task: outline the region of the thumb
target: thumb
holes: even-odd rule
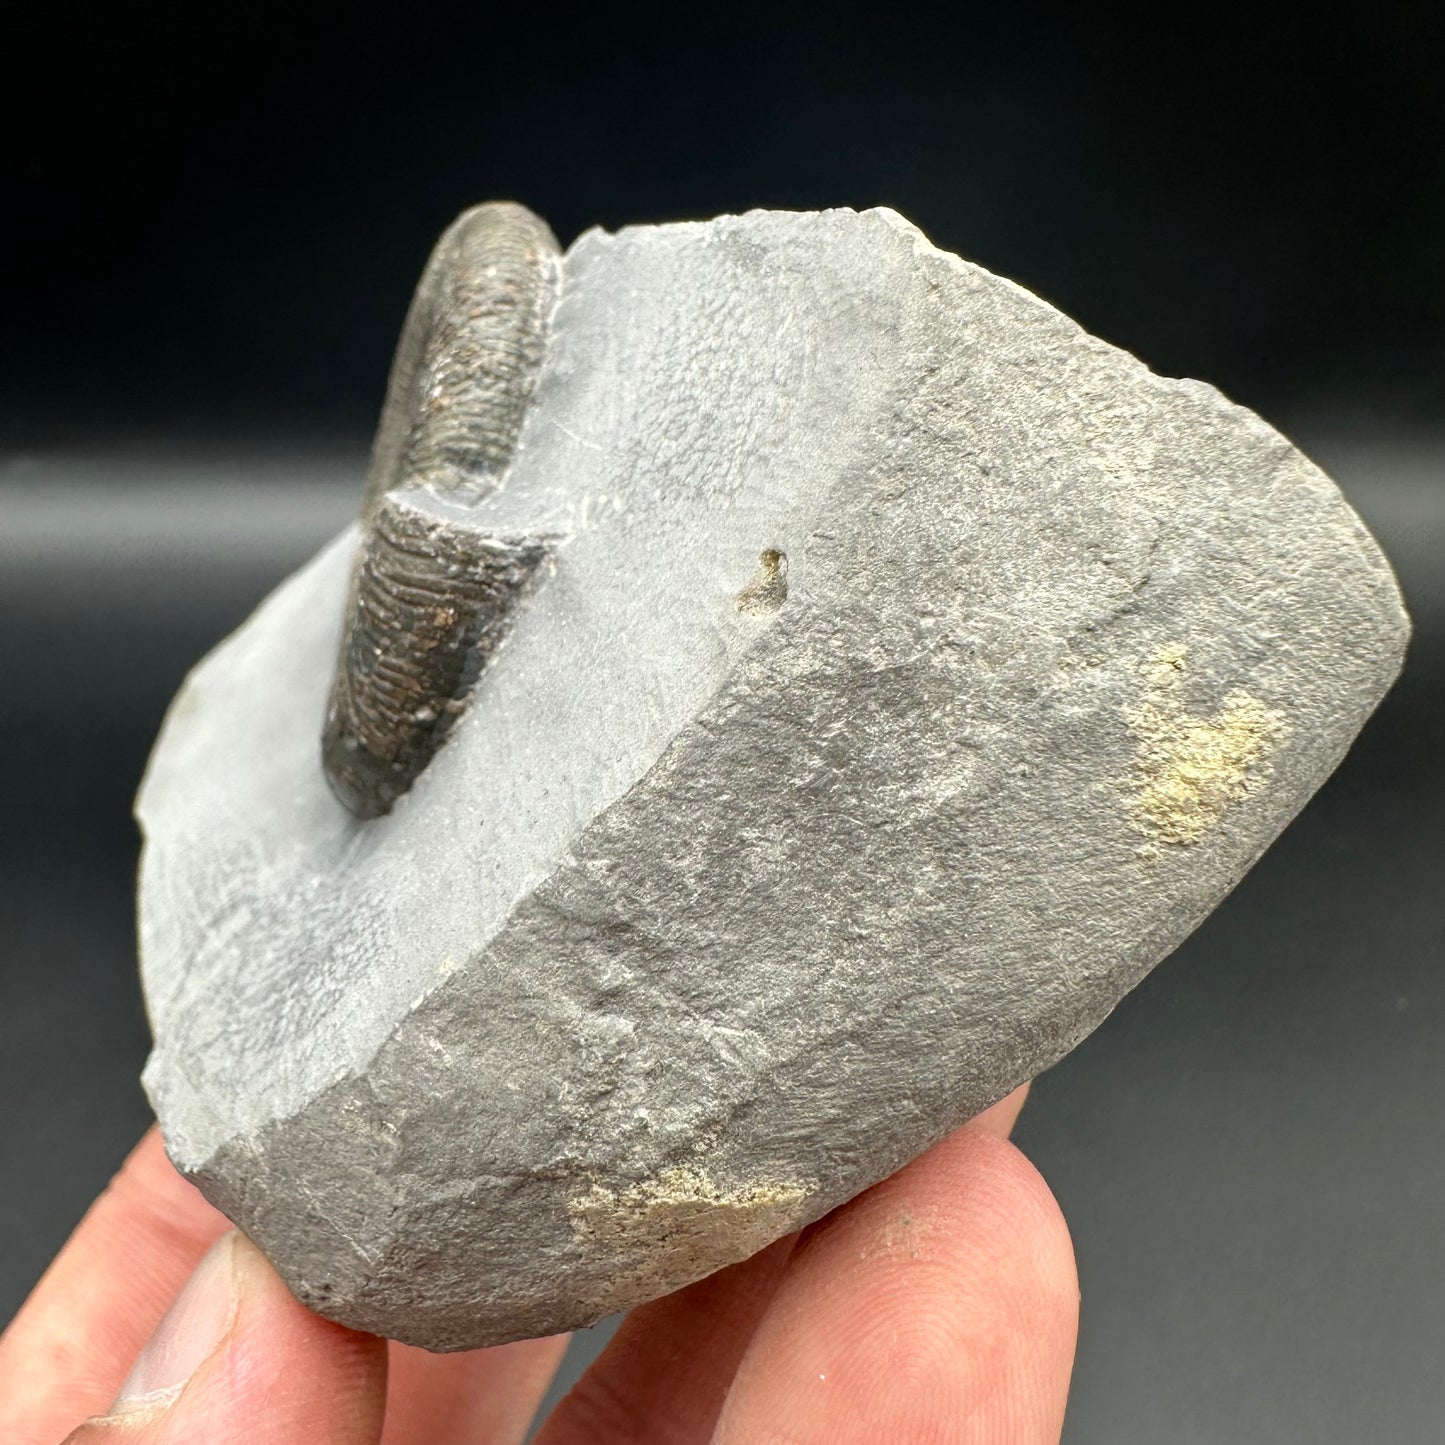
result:
[[[65,1445],[179,1445],[203,1440],[214,1445],[373,1445],[380,1439],[386,1388],[386,1348],[384,1340],[352,1332],[310,1313],[292,1297],[260,1252],[234,1230],[211,1247],[139,1356],[109,1413],[86,1422],[68,1437]]]

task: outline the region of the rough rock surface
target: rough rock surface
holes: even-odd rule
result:
[[[342,535],[197,668],[173,706],[141,794],[143,975],[157,1044],[145,1077],[175,1162],[269,1254],[300,1299],[349,1325],[448,1350],[581,1326],[742,1257],[853,1195],[1064,1054],[1207,915],[1329,774],[1398,670],[1408,628],[1387,562],[1330,481],[1268,426],[1201,383],[1160,378],[1018,287],[937,250],[896,214],[833,210],[585,234],[569,251],[537,389],[506,482],[480,505],[482,525],[562,537],[445,746],[389,816],[359,823],[327,791],[318,746],[357,534]]]

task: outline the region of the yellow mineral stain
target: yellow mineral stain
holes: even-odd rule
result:
[[[759,566],[753,577],[734,599],[737,611],[750,615],[761,616],[775,612],[788,597],[788,562],[785,554],[775,549],[767,549],[760,554]]]
[[[736,1189],[722,1189],[702,1170],[673,1167],[651,1180],[616,1191],[597,1185],[567,1203],[574,1237],[593,1251],[604,1251],[613,1261],[610,1283],[592,1307],[600,1311],[620,1309],[680,1286],[757,1252],[795,1226],[810,1190],[793,1183],[763,1182]]]
[[[1129,815],[1135,827],[1150,839],[1141,852],[1158,856],[1162,847],[1196,844],[1232,805],[1256,790],[1268,773],[1268,756],[1289,737],[1286,714],[1241,690],[1230,693],[1213,717],[1190,714],[1182,696],[1187,650],[1177,645],[1163,648],[1144,665],[1145,687],[1141,701],[1126,716],[1136,742],[1135,766],[1130,782]]]

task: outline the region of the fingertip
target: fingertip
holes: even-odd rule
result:
[[[379,1337],[353,1331],[311,1312],[296,1300],[262,1253],[243,1235],[237,1235],[234,1263],[241,1306],[227,1349],[207,1364],[197,1379],[218,1404],[230,1404],[234,1416],[243,1426],[262,1410],[271,1432],[265,1439],[300,1445],[369,1445],[380,1438],[386,1396],[387,1342]],[[257,1438],[242,1428],[235,1436],[236,1445]]]
[[[983,1130],[1002,1138],[1008,1138],[1027,1100],[1031,1084],[1025,1082],[996,1103],[976,1116],[967,1127]]]
[[[169,1163],[157,1129],[151,1128],[125,1159],[0,1339],[0,1438],[18,1445],[49,1445],[85,1415],[106,1407],[142,1345],[211,1244],[231,1227]]]
[[[156,1235],[161,1235],[203,1250],[232,1227],[229,1220],[206,1201],[195,1187],[179,1173],[167,1155],[159,1129],[153,1125],[129,1154],[98,1199],[94,1212],[114,1215],[129,1231],[141,1227]]]
[[[1058,1440],[1072,1361],[1078,1309],[1077,1279],[1067,1225],[1046,1183],[1017,1148],[986,1130],[971,1127],[958,1131],[913,1164],[828,1217],[806,1235],[744,1360],[720,1422],[717,1440],[726,1445],[775,1436],[803,1445],[889,1439]]]
[[[785,1269],[796,1239],[787,1235],[755,1255],[631,1312],[608,1346],[557,1407],[538,1434],[537,1445],[621,1445],[625,1442],[666,1441],[671,1445],[709,1441],[735,1371]]]
[[[561,1335],[442,1355],[392,1341],[388,1348],[387,1405],[382,1445],[439,1445],[443,1442],[464,1442],[468,1445],[514,1445],[524,1437],[565,1353],[570,1336]]]
[[[1024,1248],[1042,1272],[1057,1281],[1066,1292],[1078,1292],[1071,1233],[1058,1201],[1040,1171],[1015,1143],[991,1130],[969,1127],[954,1132],[898,1173],[861,1197],[878,1208],[899,1199],[934,1200],[940,1208],[953,1209],[959,1224],[968,1226],[959,1235],[960,1243],[990,1241],[997,1250]]]
[[[67,1445],[96,1445],[121,1438],[134,1445],[172,1445],[203,1440],[212,1445],[373,1445],[379,1440],[385,1401],[386,1341],[359,1334],[314,1315],[295,1300],[261,1253],[238,1232],[226,1236],[209,1252],[141,1354],[109,1414],[89,1421],[68,1439]]]

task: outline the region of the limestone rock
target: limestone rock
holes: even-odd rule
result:
[[[474,508],[479,528],[555,539],[448,740],[387,816],[359,822],[327,790],[319,747],[358,533],[340,536],[196,669],[170,711],[138,804],[146,836],[140,895],[144,979],[156,1042],[145,1080],[176,1164],[265,1250],[302,1301],[346,1324],[445,1350],[583,1326],[747,1255],[874,1183],[1070,1049],[1212,910],[1333,769],[1398,670],[1408,627],[1387,562],[1330,481],[1265,423],[1198,382],[1162,379],[1013,284],[936,249],[894,213],[827,211],[587,233],[564,256],[543,361],[506,477]]]

